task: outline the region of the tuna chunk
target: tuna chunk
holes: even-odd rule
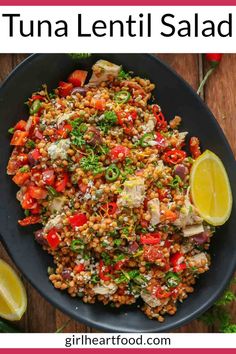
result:
[[[131,178],[124,182],[124,188],[120,195],[118,199],[118,205],[132,208],[136,208],[140,206],[143,202],[145,197],[145,186],[144,179],[140,177],[131,177]]]
[[[121,70],[121,66],[114,64],[105,60],[99,60],[93,65],[92,70],[93,68],[93,73],[91,78],[89,82],[89,84],[95,85],[99,85],[101,82],[108,81],[108,80],[113,78],[117,78],[120,70]]]
[[[154,226],[155,225],[157,225],[160,221],[160,202],[158,198],[153,198],[155,199],[149,200],[147,204],[149,212],[150,212],[151,216],[150,224]]]

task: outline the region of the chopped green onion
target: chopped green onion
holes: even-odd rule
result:
[[[25,145],[27,148],[34,148],[35,146],[35,142],[29,139],[28,139]]]
[[[169,287],[176,287],[181,281],[181,279],[176,273],[172,272],[168,272],[165,277],[166,282]]]
[[[28,166],[24,166],[20,168],[19,171],[19,172],[24,173],[25,172],[29,172],[30,170]]]
[[[79,253],[84,250],[84,246],[85,248],[83,241],[79,239],[75,240],[73,240],[70,247],[73,252]]]
[[[52,186],[48,186],[46,187],[49,193],[52,197],[56,197],[60,195]]]
[[[23,211],[25,212],[24,213],[27,218],[30,214],[30,211],[27,209]]]
[[[120,170],[119,169],[115,164],[111,164],[107,169],[105,175],[106,180],[110,182],[112,182],[117,180],[120,174]]]
[[[149,145],[149,141],[152,141],[154,137],[153,134],[154,133],[147,133],[143,135],[140,140],[140,145],[143,147],[148,147]]]
[[[8,131],[10,134],[14,134],[14,127],[12,127],[8,129]]]
[[[41,102],[38,98],[37,100],[35,100],[32,104],[30,108],[30,114],[33,115],[38,112],[41,107]]]
[[[122,90],[118,92],[117,92],[114,97],[115,102],[119,104],[122,104],[128,102],[131,96],[131,95],[128,91]]]

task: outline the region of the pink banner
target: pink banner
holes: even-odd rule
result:
[[[154,5],[163,6],[199,6],[208,6],[212,5],[217,6],[225,6],[236,5],[236,0],[144,0],[97,0],[0,0],[0,5],[3,6],[41,6],[64,6],[100,6],[140,6],[138,5],[147,6],[156,6]]]
[[[80,354],[88,354],[92,353],[99,354],[104,354],[104,350],[108,354],[112,351],[112,354],[123,354],[127,353],[127,349],[114,349],[116,348],[110,349],[80,349],[82,348],[70,349],[66,348],[64,349],[0,349],[0,353],[9,354],[33,354],[31,353],[40,354],[64,354],[62,353],[78,354],[78,349]],[[138,349],[128,349],[129,354],[142,354],[145,350],[149,354],[157,354],[157,350],[159,354],[217,354],[231,354],[235,353],[235,349],[224,349],[226,348],[218,349],[174,349],[176,348],[170,349],[163,349],[159,348],[153,349],[146,349],[142,348]]]

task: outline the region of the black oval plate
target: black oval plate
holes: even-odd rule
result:
[[[130,70],[136,74],[149,79],[157,85],[154,93],[167,118],[179,114],[183,119],[182,131],[188,130],[189,134],[199,136],[203,147],[214,151],[223,161],[230,178],[234,199],[236,195],[236,173],[234,157],[227,141],[221,129],[213,116],[206,106],[185,81],[154,56],[141,54],[99,54],[93,55],[87,59],[78,61],[72,60],[68,55],[48,54],[42,55],[32,55],[15,69],[3,84],[0,90],[0,129],[1,133],[0,146],[1,155],[0,222],[0,231],[3,241],[15,263],[30,282],[47,300],[60,309],[77,320],[105,331],[122,332],[158,332],[169,331],[190,321],[210,307],[228,283],[233,273],[236,263],[236,238],[235,234],[236,226],[236,212],[234,204],[230,220],[224,226],[219,228],[213,238],[210,250],[212,257],[212,264],[210,270],[199,278],[194,292],[188,299],[178,306],[177,314],[173,317],[167,316],[164,324],[149,319],[139,310],[134,306],[126,307],[116,310],[98,303],[94,305],[85,304],[54,288],[47,277],[47,267],[53,263],[51,257],[45,253],[35,241],[32,235],[34,227],[22,228],[18,226],[17,220],[23,217],[23,212],[15,196],[17,189],[6,174],[5,170],[11,151],[9,143],[10,137],[7,132],[8,128],[13,126],[19,119],[27,118],[27,107],[23,104],[32,93],[41,88],[42,84],[47,83],[49,91],[57,86],[59,81],[67,78],[68,74],[78,67],[82,69],[91,70],[92,63],[101,58],[122,65],[126,71]]]

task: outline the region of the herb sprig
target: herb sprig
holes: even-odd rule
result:
[[[233,323],[233,319],[232,319],[228,305],[235,301],[236,301],[236,297],[232,290],[229,287],[224,293],[220,299],[216,301],[214,305],[198,319],[200,320],[208,326],[213,326],[213,325],[217,327],[217,331],[224,333],[236,333],[236,323]],[[231,285],[236,282],[236,277],[231,283]]]

